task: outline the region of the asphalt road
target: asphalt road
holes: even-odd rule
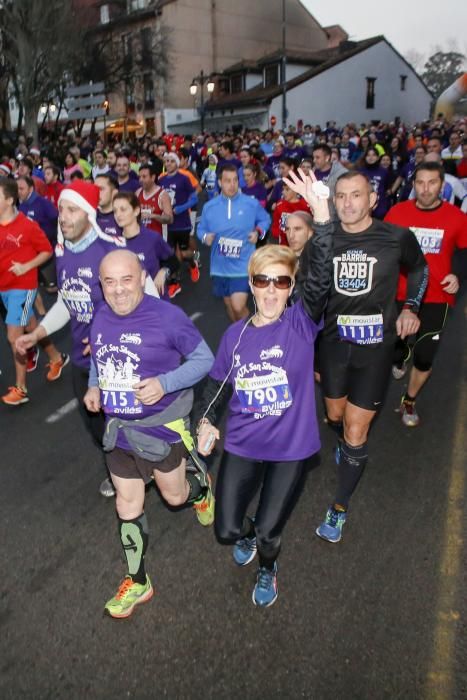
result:
[[[250,600],[256,567],[235,568],[228,548],[217,545],[211,528],[202,529],[191,510],[172,511],[163,505],[154,489],[148,491],[146,508],[151,534],[146,561],[157,595],[127,620],[117,621],[103,616],[103,604],[114,592],[125,570],[117,532],[113,500],[104,500],[97,492],[103,475],[100,456],[84,432],[76,408],[57,419],[57,411],[73,399],[68,368],[60,381],[48,386],[44,376],[44,356],[30,380],[31,403],[17,408],[0,406],[1,484],[0,699],[54,699],[145,698],[253,700],[268,698],[331,700],[338,697],[353,700],[460,700],[467,697],[465,494],[466,440],[466,297],[464,293],[449,321],[433,376],[417,405],[423,421],[418,429],[405,429],[394,411],[405,383],[392,382],[385,405],[370,437],[370,461],[354,499],[342,542],[334,546],[314,536],[334,489],[333,436],[323,424],[321,464],[309,469],[302,494],[284,534],[279,573],[279,597],[272,609],[256,609]],[[177,301],[195,321],[214,351],[227,323],[222,304],[210,298],[206,267],[197,288],[187,282]],[[1,391],[11,382],[12,368],[3,328],[0,332]],[[67,332],[56,337],[61,349],[70,346]]]

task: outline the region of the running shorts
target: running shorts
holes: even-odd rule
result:
[[[190,238],[191,228],[186,230],[172,231],[168,231],[167,236],[167,241],[169,246],[176,250],[177,246],[181,250],[188,250],[190,246]]]
[[[335,399],[347,397],[349,402],[361,408],[372,411],[378,410],[383,401],[388,384],[392,365],[394,343],[388,342],[383,343],[377,347],[364,346],[341,341],[331,342],[321,339],[319,355],[321,379],[324,396],[331,399]]]
[[[110,452],[106,453],[106,464],[111,474],[121,478],[130,479],[142,479],[145,483],[149,483],[153,478],[153,472],[156,470],[164,473],[168,473],[176,469],[180,464],[183,458],[187,457],[188,453],[183,442],[178,442],[171,445],[171,449],[166,458],[159,462],[149,461],[132,452],[116,447]]]
[[[250,290],[248,277],[230,277],[212,276],[213,290],[213,296],[220,298],[229,297],[235,293],[249,293]]]
[[[27,326],[34,313],[34,303],[37,293],[37,289],[25,290],[14,289],[0,292],[0,297],[6,310],[5,324],[15,326]]]

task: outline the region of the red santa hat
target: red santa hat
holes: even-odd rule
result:
[[[12,171],[12,167],[9,163],[5,162],[4,162],[0,164],[0,176],[8,176],[10,175]]]
[[[118,246],[125,247],[126,243],[125,239],[121,237],[105,234],[98,225],[96,219],[96,211],[98,207],[99,199],[99,189],[95,184],[78,179],[76,179],[61,191],[58,201],[58,205],[62,201],[66,201],[71,202],[87,213],[89,222],[100,238],[109,242],[115,243]],[[56,255],[60,256],[63,255],[63,247],[64,239],[59,220],[58,225]]]

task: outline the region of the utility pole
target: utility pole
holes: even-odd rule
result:
[[[286,78],[286,67],[287,63],[286,54],[286,0],[282,0],[282,50],[281,73],[282,97],[282,128],[284,132],[287,130],[287,101]]]

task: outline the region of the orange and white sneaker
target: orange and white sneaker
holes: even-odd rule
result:
[[[168,285],[168,294],[170,299],[172,299],[180,293],[181,293],[182,289],[180,284],[178,283],[173,283]]]
[[[26,390],[16,385],[8,388],[8,393],[1,397],[3,402],[8,405],[18,405],[26,403],[29,401],[29,398]]]
[[[45,378],[49,381],[54,381],[60,378],[63,368],[69,363],[70,359],[69,355],[62,353],[60,359],[56,362],[49,362],[46,366],[50,368]]]
[[[200,259],[199,251],[196,251],[193,256],[190,266],[190,275],[191,281],[195,283],[199,281],[200,277],[200,270],[199,257]]]

